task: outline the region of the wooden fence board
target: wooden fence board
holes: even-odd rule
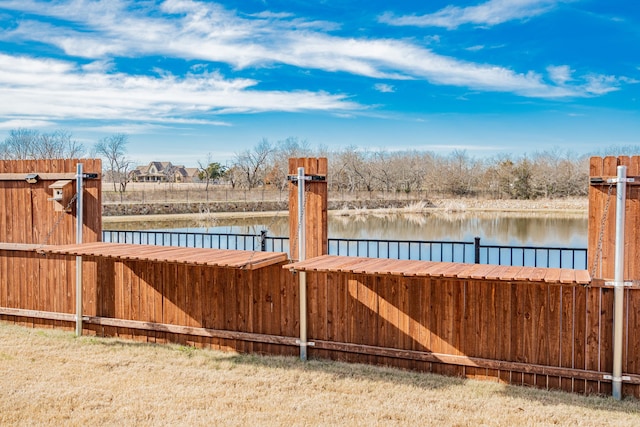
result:
[[[460,340],[461,344],[459,351],[463,354],[478,356],[481,350],[483,337],[482,328],[482,307],[485,302],[481,299],[483,293],[484,283],[477,281],[466,281],[461,284],[461,288],[463,292],[463,296],[462,318],[460,330]],[[480,370],[472,367],[466,367],[465,374],[472,378],[476,377]]]
[[[625,308],[627,327],[626,326],[627,334],[624,343],[624,347],[623,368],[625,372],[636,374],[640,373],[640,311],[638,308],[640,305],[640,293],[629,290],[625,290],[626,300]]]

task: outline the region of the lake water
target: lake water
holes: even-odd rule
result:
[[[483,244],[526,246],[587,247],[588,220],[586,215],[496,213],[445,213],[439,212],[422,214],[365,214],[342,216],[329,214],[329,228],[328,233],[330,238],[396,240],[424,240],[471,241],[476,237],[480,237]],[[118,224],[108,223],[103,228],[108,229],[182,231],[239,234],[259,234],[261,230],[267,230],[269,236],[287,237],[289,232],[288,219],[286,213],[270,217],[248,218],[224,218],[202,217],[187,221],[122,223]]]
[[[440,212],[424,214],[360,214],[345,216],[329,214],[329,254],[401,259],[474,263],[475,259],[474,238],[480,236],[481,244],[478,250],[479,262],[490,264],[571,268],[586,269],[588,221],[586,215],[489,213],[449,214]],[[202,216],[186,221],[107,223],[104,230],[137,230],[102,234],[106,242],[135,243],[190,247],[260,250],[261,240],[258,236],[262,230],[266,230],[269,238],[264,241],[266,251],[289,252],[289,227],[287,214],[268,217],[254,217],[220,218]],[[565,248],[583,248],[575,250]]]

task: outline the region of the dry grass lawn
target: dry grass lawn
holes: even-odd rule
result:
[[[264,357],[195,349],[190,347],[149,344],[91,337],[75,338],[72,333],[47,329],[31,329],[0,322],[0,425],[148,425],[303,426],[316,425],[383,426],[404,425],[473,426],[579,425],[590,426],[640,426],[640,403],[633,398],[618,402],[606,397],[588,397],[499,384],[407,372],[393,369],[320,361],[301,362],[295,358]]]

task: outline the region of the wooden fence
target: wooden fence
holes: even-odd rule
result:
[[[504,382],[577,392],[610,394],[612,383],[604,378],[612,369],[612,321],[613,289],[591,283],[587,271],[573,271],[581,276],[573,278],[568,270],[399,261],[374,264],[371,260],[343,257],[328,257],[322,262],[317,259],[287,267],[306,271],[310,289],[310,339],[321,356],[330,358],[343,357],[351,361],[391,364],[405,368],[478,378],[493,378]],[[625,342],[623,370],[630,378],[624,388],[625,394],[638,396],[640,381],[640,313],[631,309],[625,320]],[[627,304],[631,308],[640,305],[640,287],[626,289]]]
[[[210,348],[283,355],[297,355],[299,307],[297,277],[288,270],[307,271],[308,296],[309,356],[356,362],[390,365],[408,369],[479,378],[585,393],[610,393],[612,383],[603,377],[611,372],[611,351],[613,290],[600,285],[584,285],[591,279],[585,271],[385,260],[328,256],[292,264],[280,260],[257,269],[199,265],[184,260],[191,250],[179,249],[183,260],[135,259],[129,248],[124,248],[123,256],[83,254],[83,265],[97,280],[85,280],[83,295],[85,333],[155,342],[174,342]],[[0,312],[6,320],[39,327],[73,327],[75,292],[73,266],[76,252],[61,245],[44,248],[4,245],[0,253]],[[631,309],[626,319],[624,374],[630,377],[622,391],[640,398],[640,335],[640,313]],[[640,289],[633,287],[626,290],[628,307],[639,306]]]
[[[625,226],[625,251],[624,276],[625,280],[634,281],[640,280],[640,156],[627,156],[611,157],[594,157],[590,158],[590,178],[592,183],[589,190],[589,226],[588,235],[589,259],[588,263],[590,271],[595,266],[593,277],[611,281],[614,276],[616,209],[617,185],[606,181],[617,177],[617,166],[627,166],[626,176],[635,178],[635,182],[627,184],[626,193]]]
[[[170,248],[104,244],[68,245],[69,241],[43,246],[38,238],[26,243],[8,240],[0,244],[0,319],[34,326],[72,328],[75,317],[75,258],[82,255],[84,332],[154,342],[175,342],[205,347],[271,354],[298,355],[299,313],[298,272],[305,271],[308,285],[308,356],[385,365],[584,393],[611,393],[612,356],[613,290],[600,277],[595,280],[585,271],[323,256],[289,264],[284,253],[264,260],[258,252]],[[635,276],[629,278],[633,283],[625,289],[624,346],[623,357],[624,395],[640,396],[640,287]],[[615,195],[595,188],[601,204]],[[21,205],[28,206],[27,199],[20,195]]]
[[[101,239],[102,226],[101,205],[101,161],[96,159],[59,159],[55,160],[32,160],[0,161],[0,242],[7,243],[34,244],[59,244],[74,243],[76,238],[75,211],[75,203],[69,204],[69,199],[63,202],[71,207],[70,212],[56,211],[56,203],[52,201],[53,191],[50,187],[57,181],[69,181],[72,188],[72,193],[75,194],[75,176],[78,163],[82,163],[84,173],[98,173],[98,179],[87,179],[84,183],[83,238],[85,242],[95,242]],[[35,182],[27,182],[26,177],[30,174],[36,175]]]

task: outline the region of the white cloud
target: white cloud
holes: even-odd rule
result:
[[[556,84],[563,85],[572,80],[572,71],[569,66],[565,65],[561,66],[550,66],[546,68],[549,74],[549,78]]]
[[[559,71],[549,71],[552,85],[536,72],[518,72],[506,67],[468,62],[445,56],[405,40],[381,39],[361,39],[332,36],[313,22],[265,12],[256,17],[242,16],[217,4],[183,0],[167,0],[151,13],[143,8],[156,3],[132,3],[121,0],[97,2],[78,0],[58,1],[46,8],[40,1],[26,0],[19,2],[8,2],[16,9],[75,22],[81,31],[26,20],[5,37],[39,41],[57,46],[69,55],[91,59],[106,67],[114,57],[164,56],[192,60],[225,63],[237,69],[256,68],[284,64],[300,68],[346,73],[380,79],[404,79],[425,80],[433,84],[466,87],[476,90],[506,92],[528,97],[546,97],[589,96],[615,89],[616,83],[606,79],[586,85],[569,85],[559,79]],[[156,80],[119,74],[110,76],[97,72],[109,85],[143,83],[149,86],[148,90],[163,90],[162,85],[170,83],[169,95],[178,88],[189,91],[194,110],[229,111],[266,111],[270,109],[265,100],[282,100],[277,106],[286,111],[297,111],[307,109],[341,109],[352,110],[359,107],[348,102],[344,96],[304,92],[262,92],[256,89],[248,92],[248,86],[255,86],[259,82],[240,79],[230,80],[188,76],[182,79],[166,76]],[[463,9],[450,6],[434,15],[447,27],[469,22],[494,25],[512,19],[521,19],[543,13],[561,0],[491,0],[480,5]],[[196,85],[200,91],[212,83],[216,89],[210,99],[196,96]],[[222,85],[232,91],[221,97]],[[69,62],[55,65],[69,67]],[[184,105],[186,101],[168,104]]]
[[[252,89],[256,82],[248,79],[226,79],[216,73],[195,74],[182,77],[167,75],[156,77],[131,75],[84,70],[70,62],[55,60],[46,60],[0,54],[0,98],[12,100],[0,104],[0,116],[13,120],[47,120],[78,119],[158,122],[172,124],[202,124],[229,125],[227,123],[212,119],[217,114],[228,112],[293,111],[318,110],[343,110],[360,109],[358,105],[347,100],[343,96],[317,92],[299,91],[295,92],[259,91]]]
[[[82,70],[86,72],[109,72],[115,68],[113,61],[107,60],[97,60],[99,61],[94,61],[87,64],[81,66]]]
[[[590,94],[597,95],[602,95],[619,89],[620,81],[621,80],[614,76],[598,75],[588,75],[586,79],[585,91]]]
[[[7,130],[21,128],[43,128],[48,127],[54,124],[53,122],[44,120],[30,119],[21,119],[17,118],[12,120],[0,121],[0,130]]]
[[[395,90],[394,86],[387,84],[381,83],[379,83],[374,85],[375,90],[376,90],[382,93],[391,93],[395,92]]]
[[[453,29],[465,24],[469,24],[485,26],[492,26],[513,20],[518,20],[530,18],[543,14],[554,8],[557,4],[567,0],[490,0],[479,5],[466,7],[448,6],[432,14],[401,16],[397,17],[390,13],[383,14],[380,18],[380,22],[398,26],[414,26],[423,27],[432,26]]]

